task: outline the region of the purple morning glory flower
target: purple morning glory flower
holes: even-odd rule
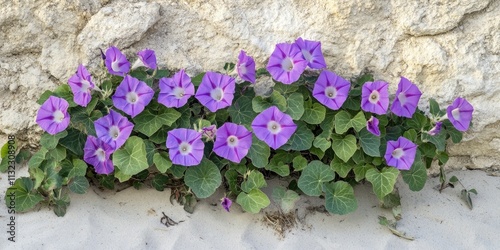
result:
[[[232,202],[228,197],[224,197],[221,201],[221,206],[228,212],[230,212],[230,208],[232,204]]]
[[[463,132],[468,130],[470,123],[472,119],[472,114],[474,110],[473,106],[465,99],[458,97],[447,109],[447,116],[450,121],[456,129]]]
[[[130,68],[130,64],[126,58],[127,57],[123,54],[121,52],[118,48],[112,46],[106,50],[106,55],[105,64],[110,74],[121,76],[129,72]]]
[[[294,42],[293,44],[287,43],[280,43],[275,45],[275,49],[272,54],[270,58],[266,68],[271,75],[274,80],[281,82],[285,84],[290,84],[298,80],[300,76],[306,68],[308,62],[304,58],[300,49]]]
[[[192,95],[194,95],[194,86],[191,81],[190,77],[182,70],[175,74],[172,78],[161,78],[159,86],[160,88],[160,92],[158,98],[158,102],[168,107],[174,107],[178,108],[184,106]]]
[[[379,127],[378,128],[379,122],[379,121],[376,117],[372,116],[371,117],[367,122],[367,124],[366,126],[368,131],[373,134],[377,136],[380,136],[381,133]]]
[[[267,143],[271,148],[276,149],[285,144],[293,134],[297,127],[290,116],[282,112],[275,106],[272,106],[267,109],[263,111],[258,115],[254,119],[251,125],[255,134],[257,138]]]
[[[216,135],[216,139],[214,143],[213,151],[219,156],[226,159],[236,163],[240,163],[242,158],[246,156],[252,144],[252,133],[246,129],[243,125],[239,125],[227,122],[217,129]]]
[[[84,148],[84,161],[94,166],[96,173],[101,174],[107,174],[111,173],[114,169],[113,163],[109,158],[111,154],[115,151],[109,145],[104,142],[93,136],[89,135],[87,138]]]
[[[350,88],[350,83],[346,80],[332,72],[325,70],[321,72],[314,86],[313,92],[313,96],[321,103],[329,108],[333,110],[338,110],[343,104],[347,98]]]
[[[303,40],[303,39],[299,37],[295,42],[300,49],[304,57],[308,63],[307,65],[311,68],[316,69],[321,69],[326,68],[326,64],[321,48],[321,44],[319,41]]]
[[[386,114],[389,103],[388,83],[381,81],[376,81],[372,82],[367,82],[363,85],[362,90],[362,94],[361,107],[363,111],[371,112],[377,114],[381,115]]]
[[[395,167],[401,170],[409,170],[413,163],[416,155],[417,145],[413,143],[409,140],[404,137],[399,137],[397,141],[387,141],[387,147],[385,155],[385,159],[387,163],[387,165]]]
[[[110,110],[109,114],[96,120],[94,123],[95,128],[97,137],[104,142],[111,146],[112,149],[115,150],[121,147],[126,141],[129,137],[131,133],[134,126],[133,123],[129,122],[128,119],[117,112],[113,110]]]
[[[138,57],[145,67],[152,69],[156,69],[157,66],[156,61],[156,56],[154,50],[146,49],[143,50],[138,52]]]
[[[125,77],[117,88],[112,98],[114,106],[132,117],[134,117],[142,112],[152,99],[155,92],[145,83],[129,75],[125,76]]]
[[[412,117],[417,107],[419,101],[422,94],[418,87],[407,79],[402,76],[397,88],[396,95],[395,99],[391,107],[391,111],[395,114],[399,116],[410,118]]]
[[[442,122],[437,122],[433,128],[427,132],[430,135],[434,136],[439,134],[441,130],[442,124]]]
[[[68,84],[71,88],[74,95],[74,102],[79,105],[85,107],[87,106],[91,99],[91,91],[94,87],[94,83],[92,82],[90,73],[87,70],[81,63],[78,67],[77,72],[68,80]]]
[[[65,99],[53,96],[50,96],[41,106],[37,113],[36,122],[43,130],[52,135],[54,135],[66,129],[70,122],[70,117],[67,111],[69,104]]]
[[[201,133],[191,129],[180,128],[178,129],[174,129],[168,132],[166,143],[166,145],[169,150],[169,156],[171,160],[174,164],[185,166],[194,166],[200,164],[203,157],[204,149],[204,144],[201,139],[202,134]]]
[[[212,113],[220,109],[230,106],[234,97],[235,83],[235,79],[226,75],[221,74],[213,72],[207,72],[203,77],[202,81],[197,91],[195,96],[201,104],[208,108]]]
[[[255,63],[254,59],[246,54],[245,51],[241,50],[238,58],[237,69],[238,74],[240,78],[246,81],[253,83],[255,83],[256,76],[254,75],[256,74]]]

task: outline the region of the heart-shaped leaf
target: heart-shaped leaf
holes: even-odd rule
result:
[[[386,167],[379,171],[375,168],[368,169],[365,176],[368,181],[372,183],[374,192],[379,199],[379,200],[383,200],[385,196],[393,191],[395,182],[400,171],[395,168],[391,167]]]
[[[342,215],[355,211],[357,208],[357,201],[355,198],[353,189],[351,185],[346,182],[342,181],[338,181],[334,183],[324,183],[325,199],[325,207],[330,213]]]
[[[323,184],[330,181],[334,179],[335,173],[331,168],[331,167],[321,162],[321,161],[316,160],[309,163],[306,168],[302,171],[301,175],[298,181],[298,187],[306,194],[312,196],[318,196],[322,194],[322,190]]]
[[[186,169],[184,180],[186,185],[192,189],[195,195],[199,198],[206,198],[213,194],[220,185],[222,181],[220,172],[217,166],[212,162],[208,159],[204,158],[198,166],[191,167]]]

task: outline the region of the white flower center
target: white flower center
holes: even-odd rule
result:
[[[379,101],[380,97],[380,95],[378,91],[374,90],[370,95],[369,100],[370,103],[375,104]]]
[[[454,108],[456,109],[453,109],[451,113],[452,113],[453,118],[456,120],[460,120],[460,112],[459,108]]]
[[[302,53],[305,59],[309,62],[312,60],[312,54],[307,50],[302,50]]]
[[[218,88],[213,89],[210,93],[210,95],[213,99],[217,101],[221,101],[223,99],[224,93],[222,89],[217,87]]]
[[[178,148],[180,153],[182,154],[180,155],[187,155],[192,152],[192,147],[189,143],[185,142],[181,142],[183,143],[179,144],[179,148]]]
[[[242,64],[238,66],[240,73],[241,75],[242,73],[242,75],[247,73],[247,71],[246,64]]]
[[[331,99],[334,99],[336,97],[337,93],[337,92],[336,88],[332,86],[329,86],[325,88],[325,92],[324,92],[327,97]]]
[[[128,103],[135,104],[138,100],[138,95],[134,92],[130,92],[126,94],[126,99]]]
[[[120,133],[120,129],[116,126],[111,126],[109,130],[109,134],[112,139],[115,140],[119,137]]]
[[[281,126],[278,122],[274,121],[269,121],[267,124],[267,128],[270,132],[272,134],[278,134],[281,130]]]
[[[173,89],[173,93],[176,98],[179,99],[183,98],[185,93],[184,89],[180,87],[176,87]]]
[[[239,139],[236,136],[232,135],[227,138],[227,143],[229,147],[236,147],[238,144]]]
[[[401,92],[398,96],[398,100],[400,101],[401,105],[404,105],[406,103],[407,99],[407,98],[404,92]]]
[[[105,151],[101,148],[98,148],[95,152],[95,154],[100,162],[104,162],[106,159],[105,155]]]
[[[115,61],[113,61],[111,65],[112,70],[116,72],[119,72],[120,70],[119,65],[119,61],[117,60]]]
[[[292,70],[294,66],[294,64],[292,60],[293,59],[286,57],[288,58],[283,59],[281,66],[282,66],[282,69],[288,72]]]
[[[64,114],[60,110],[56,110],[53,114],[53,121],[57,123],[61,123],[62,122],[64,118]]]
[[[82,86],[81,87],[81,92],[90,92],[90,82],[85,79],[82,79],[81,82]]]
[[[402,148],[397,148],[392,152],[392,156],[397,159],[401,158],[404,154],[404,152]]]

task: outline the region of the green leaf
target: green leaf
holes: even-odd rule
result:
[[[131,179],[132,177],[132,175],[130,175],[123,173],[124,172],[118,169],[116,169],[114,173],[114,175],[119,181],[121,183],[125,182]]]
[[[352,134],[348,134],[344,137],[337,135],[332,136],[332,148],[336,156],[337,156],[345,162],[346,162],[353,156],[357,149],[356,141],[356,137]]]
[[[342,215],[350,213],[357,209],[357,201],[354,195],[354,191],[351,185],[346,182],[342,181],[338,181],[334,183],[324,183],[325,199],[325,207],[327,211],[331,213],[336,214]]]
[[[249,193],[251,190],[255,189],[259,189],[263,187],[267,186],[267,184],[262,173],[256,170],[252,170],[248,175],[246,179],[246,180],[241,183],[241,189],[245,192]]]
[[[43,104],[50,96],[52,96],[53,92],[49,90],[46,90],[45,92],[41,94],[39,98],[36,102],[40,105],[44,105]]]
[[[140,172],[145,169],[149,166],[147,162],[145,145],[142,139],[136,136],[131,136],[126,142],[124,146],[120,149],[116,150],[113,154],[113,163],[123,174],[128,175],[134,175]]]
[[[319,124],[325,119],[326,109],[324,106],[318,103],[314,103],[312,107],[306,107],[303,115],[301,119],[307,123],[312,124]]]
[[[43,196],[37,192],[33,192],[33,182],[30,178],[26,177],[21,177],[16,180],[13,186],[9,187],[6,192],[5,197],[5,203],[7,207],[11,207],[11,199],[14,199],[15,203],[15,212],[24,212],[34,208],[38,203],[44,200]]]
[[[296,201],[298,201],[300,197],[297,193],[292,190],[287,190],[283,187],[277,187],[273,189],[272,198],[274,201],[280,205],[281,209],[284,213],[287,213],[292,211],[295,205]]]
[[[158,191],[164,191],[165,185],[166,184],[167,184],[169,179],[168,176],[161,174],[156,174],[153,179],[152,182],[152,186]]]
[[[152,114],[149,110],[145,110],[140,114],[133,119],[134,123],[135,123],[134,130],[138,131],[149,137],[155,133],[164,125],[171,126],[182,114],[171,108],[162,108],[158,114]]]
[[[428,122],[428,118],[423,114],[419,112],[415,112],[412,118],[407,120],[406,121],[407,126],[416,130],[417,131],[419,131],[426,126]]]
[[[205,72],[204,72],[202,73],[201,73],[197,75],[196,76],[191,78],[191,82],[192,82],[194,86],[198,86],[200,85],[203,78],[205,74]]]
[[[16,156],[16,160],[15,160],[17,164],[20,164],[27,160],[29,160],[31,157],[31,152],[27,149],[21,149],[17,155]]]
[[[272,164],[272,161],[271,163],[267,165],[265,169],[268,170],[272,171],[279,175],[283,177],[290,175],[290,170],[289,165],[285,164]]]
[[[41,147],[39,151],[34,154],[28,162],[28,165],[30,169],[39,167],[41,164],[45,159],[45,157],[48,152],[47,148]]]
[[[353,128],[358,132],[366,126],[366,119],[363,112],[361,110],[353,119],[351,116],[348,112],[344,111],[341,111],[335,115],[335,130],[337,134],[343,134],[348,131],[348,129],[352,127]]]
[[[359,138],[361,146],[364,152],[368,155],[374,157],[380,157],[380,149],[379,151],[380,145],[380,137],[376,136],[371,133],[365,128],[359,132]]]
[[[230,115],[233,123],[245,125],[248,128],[257,114],[253,111],[252,106],[252,99],[246,96],[242,96],[236,100],[233,104],[233,105],[228,108],[229,115]]]
[[[69,128],[68,130],[67,128],[68,134],[66,137],[62,138],[59,140],[59,144],[60,144],[68,149],[78,156],[83,156],[83,149],[86,141],[87,135],[86,135],[75,129],[71,128]]]
[[[86,177],[82,176],[77,176],[72,179],[68,186],[71,191],[78,194],[82,194],[86,193],[89,187],[89,183]]]
[[[287,106],[285,113],[289,114],[292,118],[294,120],[299,120],[302,116],[303,115],[305,110],[304,107],[304,99],[302,94],[300,93],[292,93],[291,95],[286,98]]]
[[[167,69],[157,69],[156,74],[154,76],[155,79],[160,79],[164,77],[168,77],[170,73],[171,72]]]
[[[71,107],[76,107],[77,105],[73,100],[73,94],[68,84],[63,84],[56,88],[52,95],[55,96],[65,99],[68,103],[70,108]]]
[[[359,182],[365,178],[366,172],[370,169],[376,168],[374,166],[369,164],[364,164],[366,165],[356,165],[353,170],[355,174],[355,181],[358,182]]]
[[[405,183],[409,185],[410,190],[414,191],[418,191],[422,190],[425,185],[427,178],[427,173],[425,165],[422,161],[418,160],[416,160],[412,166],[410,170],[405,171],[401,171],[402,176]]]
[[[227,171],[226,171],[224,175],[227,181],[229,188],[230,191],[235,194],[239,194],[238,185],[238,174],[236,171],[236,170],[231,169]]]
[[[49,150],[46,156],[48,160],[49,159],[52,158],[57,161],[61,161],[66,158],[66,150],[65,148],[61,146],[57,146],[55,149]]]
[[[430,142],[435,145],[438,151],[445,151],[446,143],[446,133],[442,133],[442,132],[437,135],[433,136],[426,133],[422,133],[421,136],[422,141],[427,142],[427,141]]]
[[[87,113],[86,109],[82,107],[75,107],[73,111],[72,109],[71,116],[71,123],[77,128],[81,131],[90,135],[96,136],[94,121],[102,117],[102,113],[98,110],[94,110],[90,115],[88,114]]]
[[[314,136],[313,132],[309,129],[305,123],[301,121],[296,121],[297,128],[295,132],[291,137],[287,143],[281,147],[280,148],[284,150],[288,150],[301,151],[310,149],[314,140]]]
[[[341,178],[346,178],[348,174],[354,166],[353,165],[352,161],[344,162],[337,157],[331,161],[330,166]]]
[[[430,112],[433,116],[438,117],[440,117],[444,115],[446,113],[442,111],[441,110],[439,106],[439,105],[435,99],[431,98],[429,99],[430,107]]]
[[[54,135],[49,134],[46,132],[41,136],[40,140],[40,144],[44,147],[50,150],[50,149],[54,149],[57,145],[59,141],[59,139],[64,137],[68,135],[67,131],[64,130],[64,131],[58,133]]]
[[[414,129],[410,129],[408,130],[403,133],[403,137],[407,138],[408,139],[413,142],[416,142],[417,138],[417,133]]]
[[[261,191],[262,190],[257,189],[253,189],[248,193],[241,192],[237,197],[237,198],[236,202],[241,205],[241,206],[246,212],[253,213],[258,213],[261,209],[266,207],[270,205],[270,201],[266,194]]]
[[[365,177],[373,186],[373,190],[379,200],[383,200],[384,197],[393,191],[395,182],[400,171],[395,168],[391,167],[384,167],[381,172],[374,168],[367,170]]]
[[[156,152],[156,147],[152,142],[148,140],[144,140],[145,147],[146,153],[146,157],[148,166],[152,166],[153,165],[153,161],[154,155]]]
[[[260,140],[254,135],[252,135],[252,144],[247,156],[252,162],[252,163],[255,167],[262,168],[268,165],[270,154],[270,149],[268,145],[264,142]]]
[[[34,179],[34,184],[33,189],[35,190],[39,188],[45,177],[45,175],[44,171],[39,168],[31,168],[33,169],[29,169],[30,177]]]
[[[298,187],[306,194],[310,196],[318,196],[322,194],[322,190],[323,184],[330,181],[334,179],[335,175],[334,171],[327,165],[320,161],[316,160],[309,163],[306,168],[302,171],[301,175],[298,181]]]
[[[275,82],[275,84],[273,88],[276,91],[282,94],[282,95],[286,95],[295,93],[299,88],[298,85],[294,84],[284,84],[280,82]]]
[[[73,159],[72,163],[72,167],[70,171],[69,170],[68,178],[70,179],[74,177],[82,176],[82,177],[86,175],[86,172],[88,167],[86,163],[82,160],[78,159]]]
[[[187,168],[186,167],[173,164],[171,168],[168,169],[168,171],[175,177],[173,178],[179,179],[183,177],[185,172]]]
[[[255,96],[252,100],[252,108],[254,112],[259,113],[263,111],[272,106],[276,106],[277,108],[283,112],[287,110],[287,101],[284,96],[282,96],[279,92],[275,91],[273,91],[270,97],[266,98],[261,96]]]
[[[329,148],[331,147],[331,142],[321,135],[320,135],[316,137],[313,142],[314,147],[316,147],[320,149],[324,152]]]
[[[150,141],[156,144],[160,144],[165,145],[167,134],[168,136],[168,131],[170,130],[168,126],[162,126],[158,131],[151,136],[149,138]],[[181,127],[189,127],[189,125],[187,126],[178,126]],[[179,118],[178,122],[180,120]]]
[[[293,165],[294,171],[301,171],[306,167],[308,162],[306,158],[300,155],[298,156],[296,156],[293,160]]]
[[[187,168],[184,179],[186,185],[192,189],[195,195],[199,198],[206,198],[212,195],[215,191],[221,184],[221,175],[219,170],[217,166],[212,162],[208,159],[204,158],[198,166]]]
[[[172,163],[169,158],[167,153],[165,152],[157,152],[159,153],[155,153],[153,157],[153,161],[156,167],[159,171],[161,173],[165,173],[172,165]]]
[[[70,204],[70,198],[68,194],[64,194],[61,198],[54,198],[54,213],[59,217],[63,217],[66,213],[67,208]],[[59,191],[57,192],[61,192],[63,191]]]
[[[99,100],[99,98],[93,98],[88,104],[85,108],[86,113],[89,115],[94,111],[97,104]]]
[[[443,123],[444,126],[447,134],[451,137],[453,143],[460,143],[463,137],[463,133],[459,131],[453,126],[449,120],[445,120]],[[441,133],[443,133],[442,131]]]

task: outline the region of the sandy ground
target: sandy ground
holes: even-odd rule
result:
[[[359,208],[352,214],[341,216],[306,209],[323,203],[319,198],[301,197],[296,206],[297,225],[282,236],[264,220],[265,212],[277,211],[274,204],[259,214],[244,213],[238,205],[233,205],[231,212],[226,212],[218,203],[223,194],[222,189],[208,199],[199,202],[193,214],[186,213],[180,205],[169,203],[170,191],[159,192],[148,188],[137,190],[130,188],[117,193],[112,191],[102,192],[93,187],[84,195],[71,194],[71,206],[64,217],[59,218],[46,207],[16,216],[16,243],[8,241],[7,226],[9,222],[6,205],[0,205],[0,249],[275,249],[453,249],[500,249],[500,178],[488,175],[481,171],[457,171],[447,174],[457,176],[467,188],[476,188],[478,195],[472,195],[474,209],[470,210],[465,202],[460,199],[460,188],[447,188],[440,194],[435,188],[439,183],[439,178],[431,178],[421,192],[411,192],[401,179],[397,184],[402,200],[402,218],[397,224],[397,229],[416,239],[412,241],[395,236],[377,221],[380,215],[393,219],[391,211],[381,208],[369,184],[357,185],[355,190]],[[167,227],[161,223],[162,212],[180,224]],[[0,187],[2,203],[7,185],[7,174],[1,174]],[[20,169],[17,176],[26,175],[26,169]],[[271,188],[266,188],[267,193],[271,193]]]

